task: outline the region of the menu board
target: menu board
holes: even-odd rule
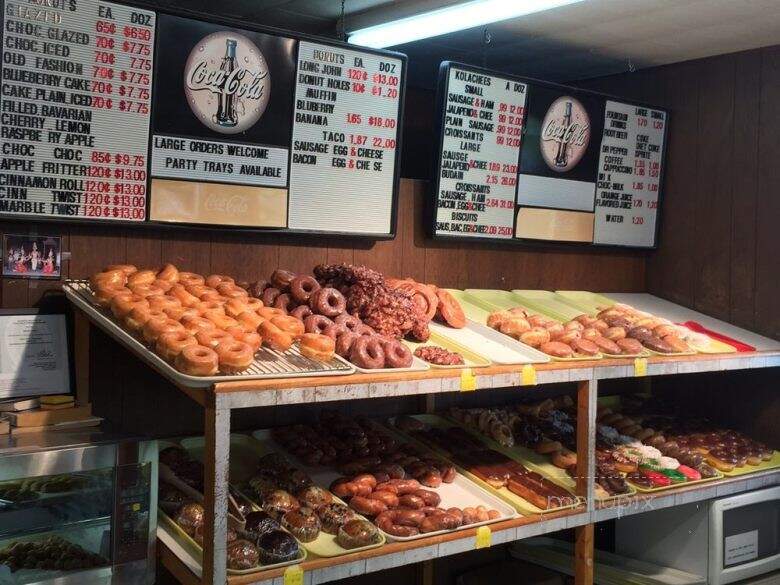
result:
[[[627,244],[640,247],[652,247],[655,239],[659,190],[666,116],[664,111],[607,100],[599,164],[595,212],[595,242],[601,244]]]
[[[325,231],[345,231],[345,225],[354,233],[390,233],[392,199],[386,196],[393,188],[397,147],[397,132],[402,64],[401,60],[380,55],[372,55],[327,45],[301,41],[299,45],[290,176],[290,227],[294,229]]]
[[[440,70],[437,162],[434,172],[434,195],[431,199],[431,232],[434,237],[463,238],[524,242],[532,240],[637,247],[655,247],[668,113],[661,109],[615,100],[594,92],[507,75],[475,67],[445,62]]]
[[[146,220],[148,143],[155,26],[155,13],[96,0],[35,3],[19,0],[5,0],[2,47],[2,105],[0,116],[3,157],[0,161],[0,213],[26,216],[141,221]]]
[[[469,237],[513,238],[513,232],[517,166],[523,129],[527,85],[523,83],[482,73],[450,68],[445,90],[436,210],[435,215],[436,230]]]
[[[405,56],[387,51],[357,48],[333,41],[316,42],[242,23],[179,16],[174,10],[149,11],[100,0],[35,1],[6,0],[3,7],[2,58],[0,216],[231,226],[286,232],[313,232],[387,237],[394,234],[398,182],[399,122],[404,90],[406,62]]]

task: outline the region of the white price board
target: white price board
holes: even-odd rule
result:
[[[436,235],[451,235],[508,239],[513,237],[518,161],[525,116],[527,84],[516,81],[451,66],[445,90],[435,224]]]
[[[396,172],[397,141],[403,64],[401,59],[301,40],[298,53],[289,179],[289,229],[366,234],[387,234],[391,232],[393,200]]]
[[[2,99],[0,140],[3,156],[0,166],[0,213],[22,216],[57,217],[142,221],[146,219],[147,162],[154,45],[155,13],[99,0],[70,0],[59,2],[28,2],[21,0],[5,0],[2,51]]]

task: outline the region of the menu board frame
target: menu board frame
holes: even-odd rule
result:
[[[105,0],[110,3],[154,12],[156,16],[167,15],[191,19],[211,24],[287,38],[295,41],[295,59],[297,64],[300,42],[310,42],[346,50],[387,57],[401,61],[398,91],[397,135],[394,156],[393,186],[390,213],[390,227],[388,232],[376,233],[292,229],[284,227],[263,227],[184,223],[151,220],[152,149],[154,136],[153,122],[155,111],[155,78],[161,53],[160,48],[163,41],[158,34],[160,18],[155,18],[155,50],[150,105],[147,168],[147,197],[145,218],[141,221],[64,216],[54,217],[0,212],[0,220],[21,221],[32,221],[38,223],[64,223],[78,225],[117,226],[123,228],[164,230],[211,231],[216,229],[238,233],[290,235],[295,236],[320,236],[374,241],[391,240],[397,236],[397,221],[403,138],[408,56],[400,52],[359,46],[335,39],[302,33],[228,17],[217,16],[206,12],[184,8],[160,7],[157,3],[141,0]],[[0,44],[5,40],[5,0],[0,0]],[[289,173],[293,149],[291,144],[288,153],[288,190],[290,185]],[[295,108],[292,106],[291,125],[294,124]],[[294,102],[294,93],[289,99]]]
[[[434,154],[432,158],[431,183],[433,189],[425,207],[425,222],[427,234],[433,239],[443,241],[486,243],[497,245],[551,247],[589,247],[607,249],[653,250],[658,248],[661,223],[666,163],[666,154],[668,146],[670,114],[670,109],[635,100],[581,88],[498,71],[454,61],[444,61],[440,64],[436,95],[436,111],[434,119]],[[612,100],[628,105],[648,108],[664,112],[666,117],[661,155],[661,167],[659,175],[658,204],[656,213],[655,230],[652,246],[639,246],[624,244],[606,244],[557,240],[544,240],[524,238],[498,238],[439,233],[436,229],[436,217],[439,201],[444,136],[443,132],[447,107],[446,98],[448,94],[450,68],[455,68],[472,73],[495,76],[507,80],[527,84],[529,96],[537,86],[557,91],[591,96],[602,101],[605,108],[607,101]],[[528,108],[524,114],[522,135],[524,141],[527,128]],[[518,209],[517,198],[517,185],[515,185],[515,215]],[[521,163],[522,145],[518,152],[518,163]],[[602,137],[598,136],[599,146]]]

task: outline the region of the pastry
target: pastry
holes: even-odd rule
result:
[[[314,333],[306,333],[300,338],[299,345],[300,351],[303,356],[320,361],[329,361],[334,357],[336,343],[333,339],[325,335]]]
[[[320,521],[318,517],[312,509],[307,507],[302,508],[285,513],[282,519],[282,526],[297,538],[300,542],[310,542],[316,539],[320,531]]]
[[[366,520],[354,519],[343,524],[339,529],[336,539],[337,543],[344,548],[351,549],[367,546],[378,543],[381,538],[375,525]]]
[[[256,541],[256,545],[259,552],[260,560],[263,564],[275,564],[290,561],[299,557],[299,547],[294,537],[290,534],[282,530],[271,530],[258,537]]]

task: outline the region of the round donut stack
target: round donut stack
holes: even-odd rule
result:
[[[159,269],[139,269],[132,265],[112,265],[89,278],[96,301],[111,312],[116,320],[123,328],[180,371],[192,376],[210,376],[218,374],[234,374],[249,368],[262,344],[276,351],[286,351],[296,340],[301,340],[301,352],[305,354],[304,345],[317,350],[320,358],[327,358],[327,348],[333,349],[331,341],[322,335],[303,340],[305,329],[301,319],[289,315],[283,310],[267,306],[260,300],[252,297],[229,276],[214,274],[207,277],[179,270],[171,263]]]

